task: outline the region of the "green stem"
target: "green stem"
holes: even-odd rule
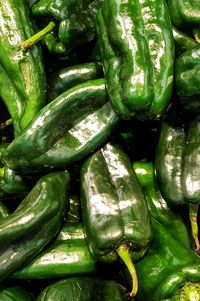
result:
[[[3,129],[8,126],[12,124],[13,122],[13,121],[11,118],[9,119],[4,122],[0,124],[0,129]]]
[[[183,301],[200,301],[200,287],[199,283],[187,283],[180,289],[178,294],[179,298],[178,300]]]
[[[117,250],[116,250],[119,256],[125,264],[127,267],[131,275],[132,279],[132,290],[130,294],[131,297],[135,297],[137,293],[138,289],[138,283],[137,274],[135,268],[131,259],[129,251],[129,247],[125,244],[123,242],[122,246],[121,244]]]
[[[46,27],[28,39],[21,44],[21,49],[24,51],[28,48],[35,44],[50,32],[52,31],[55,26],[55,23],[54,22],[50,22]]]
[[[199,206],[198,204],[194,204],[190,203],[189,206],[189,214],[191,225],[192,235],[194,239],[195,245],[195,250],[198,255],[200,252],[200,245],[198,237],[198,224],[197,220],[198,210],[198,206]]]

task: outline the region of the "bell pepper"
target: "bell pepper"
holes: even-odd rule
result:
[[[162,115],[166,108],[171,96],[173,80],[174,52],[174,42],[172,34],[172,29],[169,12],[165,1],[151,1],[147,0],[141,1],[136,1],[108,0],[103,2],[102,8],[98,11],[97,18],[97,31],[98,41],[101,53],[101,58],[103,63],[109,98],[115,112],[123,119],[129,119],[134,116],[140,119],[157,119]]]
[[[65,223],[60,232],[55,242],[47,248],[23,268],[14,273],[11,277],[16,279],[23,279],[27,280],[34,279],[48,279],[66,277],[77,275],[91,274],[96,272],[96,260],[92,256],[88,248],[86,239],[82,224],[74,223],[73,224]]]
[[[190,29],[194,28],[199,27],[200,23],[200,4],[198,0],[184,0],[186,1],[178,0],[167,0],[168,5],[172,22],[177,28],[181,29],[186,32]]]
[[[68,89],[74,86],[84,82],[102,77],[103,75],[102,65],[101,64],[97,62],[94,63],[90,62],[92,63],[88,63],[77,65],[62,69],[50,75],[47,79],[48,84],[47,97],[48,101],[52,100],[64,92]]]
[[[194,48],[198,45],[198,42],[194,39],[188,35],[182,32],[176,28],[174,27],[172,27],[173,31],[173,35],[175,43],[175,51],[177,56],[181,55],[183,53],[188,50],[190,50]]]
[[[87,301],[91,300],[106,301],[113,301],[111,300],[119,301],[123,301],[128,300],[126,296],[127,291],[125,287],[118,283],[112,280],[105,280],[97,277],[93,278],[87,277],[75,277],[61,280],[52,284],[43,290],[43,292],[38,296],[37,301],[46,301],[65,300],[67,295],[68,300],[73,301]]]
[[[0,288],[0,300],[3,301],[34,301],[35,298],[34,297],[31,293],[19,286],[15,285],[16,286],[1,285]]]
[[[197,301],[200,297],[200,258],[190,248],[190,242],[189,234],[183,220],[182,216],[171,209],[162,197],[158,189],[154,175],[154,170],[151,162],[134,162],[134,169],[142,186],[143,186],[151,218],[154,236],[146,255],[138,261],[135,265],[138,277],[139,285],[137,300],[142,301],[146,300],[153,301],[176,301],[180,300]]]
[[[76,86],[66,91],[43,108],[37,116],[26,128],[21,134],[13,140],[4,153],[3,158],[3,162],[7,167],[20,173],[34,173],[38,171],[42,171],[49,169],[67,166],[85,157],[106,141],[120,120],[113,111],[111,105],[107,101],[104,78],[97,80],[89,81]]]
[[[130,295],[135,296],[137,292],[137,275],[135,274],[134,267],[132,262],[143,256],[147,250],[152,237],[151,227],[146,202],[140,184],[139,184],[128,157],[119,146],[108,143],[101,149],[85,160],[81,169],[81,190],[82,212],[83,220],[90,250],[94,257],[106,261],[108,254],[111,258],[111,262],[117,259],[117,254],[128,267],[133,279],[133,287]]]
[[[67,208],[67,197],[69,182],[69,174],[64,171],[47,174],[40,178],[34,187],[20,204],[14,212],[0,220],[0,242],[1,246],[0,255],[0,281],[6,279],[13,273],[39,254],[48,243],[52,240],[59,230]]]
[[[171,114],[163,121],[156,151],[156,158],[155,162],[156,174],[160,190],[166,201],[173,205],[181,205],[185,204],[188,206],[192,232],[196,247],[196,251],[200,253],[200,246],[198,236],[198,230],[197,217],[200,193],[199,170],[199,164],[198,157],[200,145],[199,137],[200,131],[200,125],[199,116],[191,119],[186,123],[183,118],[178,119],[177,113]]]
[[[1,21],[0,26],[0,95],[7,107],[13,121],[15,135],[19,134],[40,110],[44,106],[45,102],[46,81],[41,51],[38,45],[35,45],[26,51],[21,48],[24,42],[34,34],[33,26],[29,14],[28,8],[25,1],[21,0],[14,1],[12,0],[1,1],[0,8],[0,17]]]
[[[77,46],[93,40],[96,35],[96,14],[102,3],[102,0],[81,0],[77,1],[75,0],[60,0],[62,1],[54,0],[47,1],[45,0],[39,0],[32,8],[32,13],[34,17],[39,17],[39,23],[41,19],[44,20],[45,16],[48,20],[50,19],[57,23],[58,30],[56,36],[51,34],[47,35],[45,39],[46,45],[49,51],[53,53],[62,53],[67,52]]]
[[[200,106],[199,101],[200,91],[199,87],[200,83],[200,44],[198,46],[192,49],[187,51],[177,58],[175,62],[175,87],[178,99],[184,108],[191,110],[195,112],[200,112]]]

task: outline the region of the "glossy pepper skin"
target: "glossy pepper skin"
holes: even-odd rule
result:
[[[120,284],[112,280],[106,280],[99,278],[95,277],[91,278],[87,277],[75,277],[61,280],[52,284],[46,288],[45,288],[43,292],[38,296],[37,301],[58,301],[65,300],[66,295],[69,301],[87,301],[91,300],[104,301],[124,301],[129,299],[126,296],[127,290]]]
[[[138,292],[138,301],[148,300],[153,301],[199,300],[200,294],[200,259],[190,248],[190,239],[185,225],[182,219],[181,215],[177,214],[170,208],[162,197],[158,189],[154,175],[153,167],[151,162],[135,162],[134,168],[140,182],[143,186],[150,214],[151,218],[154,236],[152,242],[146,255],[139,261],[135,264],[140,286]]]
[[[58,25],[57,37],[50,34],[46,38],[46,44],[50,52],[57,53],[61,53],[66,52],[72,49],[76,46],[80,45],[93,40],[96,35],[96,15],[97,11],[101,6],[103,0],[82,0],[78,1],[74,0],[51,0],[49,1],[41,0],[35,4],[32,9],[32,14],[36,17],[42,18],[46,17],[56,21]]]
[[[48,88],[47,95],[48,101],[50,101],[57,97],[68,89],[74,86],[87,81],[103,77],[103,70],[102,66],[103,65],[98,62],[92,62],[88,63],[77,65],[62,69],[50,75],[47,79],[48,84]]]
[[[13,274],[11,278],[23,279],[27,280],[34,279],[49,279],[65,277],[70,277],[76,275],[92,274],[96,272],[96,262],[89,251],[85,235],[82,224],[71,223],[65,223],[60,232],[58,237],[54,243],[37,256],[27,265],[22,269]]]
[[[55,168],[68,166],[86,156],[106,141],[120,120],[113,111],[111,105],[107,100],[104,79],[96,79],[98,80],[89,81],[76,86],[66,91],[43,108],[34,120],[26,128],[20,136],[16,137],[4,153],[4,162],[6,166],[20,173],[30,173]]]
[[[2,284],[0,287],[0,300],[3,301],[34,301],[35,298],[34,298],[32,294],[21,287],[16,285],[17,286],[6,286]]]
[[[2,281],[10,276],[14,272],[19,269],[41,252],[46,245],[50,242],[59,231],[67,206],[67,197],[69,182],[69,174],[65,171],[48,174],[39,179],[39,180],[30,192],[20,204],[14,212],[6,217],[0,220],[0,242],[1,246],[0,255],[0,281]]]
[[[183,31],[187,31],[190,28],[194,28],[199,27],[200,23],[200,4],[198,0],[186,0],[184,1],[180,0],[169,0],[167,1],[169,9],[172,22],[176,27],[183,30]]]
[[[70,195],[69,198],[69,205],[66,217],[65,218],[65,222],[70,223],[80,223],[82,221],[81,210],[81,203],[79,197],[76,195]]]
[[[9,215],[9,211],[7,207],[1,202],[0,203],[0,218],[3,218],[8,216]]]
[[[127,246],[131,254],[133,261],[137,260],[144,255],[149,246],[152,236],[151,227],[146,202],[140,184],[139,184],[128,157],[119,146],[108,143],[102,148],[87,159],[84,163],[81,169],[81,190],[82,210],[83,220],[88,241],[91,252],[95,258],[99,258],[99,260],[105,260],[109,254],[114,262],[121,246]]]
[[[185,52],[194,48],[198,45],[198,42],[194,39],[188,35],[174,27],[172,27],[173,31],[173,35],[175,43],[175,48],[176,56],[178,56]]]
[[[200,111],[200,106],[199,101],[200,91],[199,87],[200,83],[200,44],[198,46],[192,49],[187,51],[177,58],[175,64],[175,87],[178,98],[183,107],[194,112],[199,113]]]
[[[116,113],[123,119],[128,119],[134,117],[141,119],[152,119],[159,118],[163,113],[170,99],[173,80],[174,50],[174,43],[169,13],[165,0],[157,1],[153,0],[149,1],[138,1],[106,0],[97,15],[97,28],[98,40],[107,84],[109,99]]]
[[[42,57],[39,46],[37,45],[32,46],[29,50],[24,51],[20,48],[22,43],[34,34],[33,26],[31,22],[28,9],[25,1],[21,0],[11,1],[13,0],[1,1],[0,8],[0,33],[1,37],[0,42],[0,95],[3,100],[4,101],[13,120],[15,135],[18,135],[35,116],[45,104],[45,98],[46,82]]]

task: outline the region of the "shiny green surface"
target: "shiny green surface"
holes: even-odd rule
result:
[[[48,38],[47,46],[50,51],[54,53],[59,53],[68,51],[76,46],[83,44],[90,41],[94,39],[96,34],[96,14],[99,7],[101,8],[102,0],[78,0],[80,1],[72,0],[52,0],[48,1],[44,0],[40,0],[33,6],[32,11],[33,15],[42,18],[47,17],[47,19],[55,20],[58,24],[58,31],[55,36],[51,39]]]
[[[66,224],[62,228],[58,238],[53,245],[51,245],[30,262],[30,263],[21,270],[12,275],[12,278],[23,279],[44,279],[59,278],[67,276],[68,277],[75,275],[90,274],[96,272],[96,262],[89,251],[84,232],[82,224]]]
[[[4,162],[8,167],[21,173],[31,172],[35,172],[49,168],[62,167],[62,168],[79,160],[86,156],[106,141],[119,121],[119,119],[113,111],[110,104],[107,101],[105,89],[105,82],[103,78],[97,80],[89,81],[76,86],[66,91],[53,101],[44,107],[36,117],[23,132],[20,136],[16,137],[7,149],[4,155]]]
[[[150,222],[147,207],[141,187],[132,168],[130,161],[126,154],[122,151],[120,147],[108,143],[102,148],[87,159],[84,163],[81,169],[81,195],[83,219],[90,249],[93,255],[101,259],[102,256],[116,252],[116,249],[123,243],[129,247],[130,245],[130,250],[133,255],[143,256],[149,245],[152,235]],[[142,254],[139,252],[142,250]]]
[[[200,106],[199,102],[200,90],[199,88],[200,84],[200,44],[198,46],[192,49],[187,51],[177,58],[175,64],[175,87],[177,95],[183,107],[190,110],[194,111],[196,113],[200,113]]]
[[[130,1],[109,0],[104,2],[102,8],[99,12],[97,18],[97,30],[102,59],[105,71],[109,97],[115,111],[124,119],[130,118],[134,115],[141,119],[149,119],[161,117],[170,99],[171,95],[173,76],[174,52],[174,47],[171,24],[168,10],[165,1]]]
[[[0,203],[0,218],[3,218],[8,216],[9,215],[9,211],[7,207],[1,202]]]
[[[0,300],[3,301],[33,301],[34,299],[33,295],[24,289],[19,286],[10,286],[4,287],[3,284],[1,288],[0,286]]]
[[[0,8],[0,66],[0,81],[1,85],[0,94],[6,105],[14,121],[15,131],[15,135],[19,134],[40,110],[44,105],[46,84],[43,64],[39,46],[33,46],[28,50],[24,52],[20,49],[21,43],[34,34],[33,28],[25,1],[19,0],[7,0],[1,1]]]
[[[65,301],[67,296],[67,301],[87,301],[91,300],[100,301],[123,301],[128,300],[127,295],[126,297],[127,291],[123,286],[116,282],[112,280],[104,280],[99,278],[79,277],[72,278],[64,279],[54,283],[49,286],[38,296],[37,301]]]
[[[166,300],[182,300],[180,299],[173,299],[181,287],[189,283],[196,283],[198,288],[200,280],[200,258],[190,249],[189,238],[186,228],[180,215],[174,213],[167,204],[161,197],[155,183],[153,169],[151,163],[136,162],[135,166],[135,170],[140,181],[143,185],[150,214],[154,235],[153,240],[146,255],[139,261],[135,264],[139,282],[138,301],[142,301],[147,300],[151,301]],[[199,298],[199,289],[196,289],[198,296]],[[190,301],[199,299],[196,299],[189,299]],[[185,237],[182,243],[181,240]]]
[[[178,56],[185,52],[186,51],[195,48],[198,44],[198,42],[194,39],[184,33],[180,31],[174,27],[173,28],[173,36],[175,41],[175,45],[176,55]]]
[[[28,261],[34,258],[51,240],[58,232],[65,214],[67,207],[67,197],[69,182],[69,174],[63,171],[45,175],[39,180],[30,192],[13,213],[0,220],[0,243],[2,247],[0,251],[0,281],[1,281],[7,278],[14,272],[23,266]]]

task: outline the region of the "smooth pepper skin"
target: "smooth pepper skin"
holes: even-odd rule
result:
[[[47,78],[48,86],[47,97],[48,101],[50,101],[57,97],[68,89],[74,86],[87,81],[103,77],[103,68],[101,63],[97,62],[92,62],[88,63],[77,65],[62,69],[52,74]]]
[[[52,0],[48,1],[44,0],[40,0],[39,2],[34,5],[32,9],[32,13],[35,17],[42,18],[47,17],[47,19],[55,20],[58,24],[58,29],[57,36],[49,35],[46,40],[46,44],[50,52],[57,53],[61,53],[66,52],[72,49],[76,46],[80,45],[93,40],[96,35],[96,15],[97,11],[101,6],[103,0]]]
[[[151,218],[154,236],[151,244],[145,256],[135,264],[139,282],[138,301],[142,301],[146,300],[153,301],[188,300],[199,300],[200,294],[200,259],[190,248],[190,240],[184,223],[181,216],[173,212],[162,197],[157,187],[155,180],[153,167],[151,162],[135,162],[134,168],[140,182],[143,186]],[[195,288],[196,297],[186,299],[186,293],[189,294]],[[187,291],[186,287],[189,287],[189,292]]]
[[[81,171],[81,189],[82,211],[84,225],[90,249],[93,255],[101,260],[108,254],[115,254],[118,247],[123,243],[127,244],[130,248],[134,261],[144,255],[148,247],[152,237],[151,226],[146,203],[140,184],[139,184],[128,157],[119,146],[108,143],[102,148],[87,159],[83,164]],[[113,261],[117,257],[113,255]]]
[[[32,173],[49,169],[67,166],[83,158],[100,146],[107,140],[119,121],[118,117],[114,112],[109,102],[107,102],[105,83],[105,79],[96,79],[98,80],[89,81],[76,86],[66,91],[43,108],[37,116],[26,128],[19,136],[15,138],[4,153],[4,164],[8,167],[20,173]]]
[[[173,26],[172,28],[173,30],[173,35],[175,43],[175,48],[176,56],[178,56],[185,52],[185,51],[190,50],[194,48],[198,45],[198,42],[194,39],[188,35],[183,32],[179,30]]]
[[[33,26],[30,19],[28,8],[25,1],[21,0],[5,0],[0,3],[0,74],[0,95],[3,100],[4,101],[13,120],[15,135],[18,135],[35,116],[45,104],[45,99],[46,81],[42,59],[42,57],[39,46],[37,45],[32,46],[29,50],[23,51],[20,47],[23,42],[34,34]]]
[[[47,174],[39,179],[39,180],[30,192],[20,204],[15,211],[6,217],[0,220],[0,242],[1,246],[0,255],[0,282],[7,278],[13,273],[39,254],[48,243],[52,240],[59,230],[67,208],[67,196],[69,185],[69,174],[64,171]]]
[[[95,277],[92,278],[88,277],[75,277],[61,280],[52,284],[46,288],[45,288],[43,292],[38,296],[37,301],[59,301],[66,300],[66,295],[68,301],[87,301],[91,300],[100,301],[122,301],[129,300],[127,296],[127,290],[120,284],[112,280],[107,280]]]
[[[106,79],[109,98],[112,105],[116,113],[123,119],[128,119],[134,117],[141,119],[155,119],[160,117],[165,109],[170,99],[171,95],[173,79],[174,53],[174,42],[172,34],[172,28],[168,8],[164,0],[158,1],[153,0],[149,1],[138,1],[106,0],[103,4],[97,15],[97,27],[98,41]]]
[[[199,88],[200,84],[200,44],[198,46],[192,49],[187,51],[177,58],[175,62],[175,87],[178,98],[183,107],[194,112],[199,113],[200,111],[200,102],[199,104],[200,90]]]
[[[200,2],[197,0],[183,0],[185,1],[179,0],[169,0],[167,1],[169,9],[172,22],[176,27],[183,30],[183,31],[187,31],[190,28],[194,28],[199,27],[200,23]]]
[[[11,276],[13,278],[29,280],[32,279],[49,279],[65,277],[70,277],[76,275],[92,274],[96,272],[96,261],[91,254],[88,248],[86,237],[84,232],[83,225],[79,223],[65,223],[60,232],[58,237],[54,243],[52,244],[41,253],[37,256],[27,265],[23,269],[19,270]]]
[[[7,286],[2,284],[0,287],[0,300],[3,301],[34,301],[35,298],[34,298],[32,294],[21,287],[16,285],[14,286]]]

